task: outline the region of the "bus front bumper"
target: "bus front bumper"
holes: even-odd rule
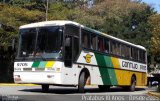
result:
[[[60,84],[62,83],[61,80],[62,82],[61,73],[46,72],[14,72],[14,82],[17,83],[25,83],[40,84]]]

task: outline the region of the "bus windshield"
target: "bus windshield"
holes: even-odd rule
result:
[[[62,45],[63,33],[62,28],[57,26],[51,26],[47,27],[33,28],[24,29],[21,29],[20,32],[20,44],[19,48],[18,57],[39,58],[45,59],[50,58],[61,58],[62,56],[62,52],[61,54],[62,49]]]

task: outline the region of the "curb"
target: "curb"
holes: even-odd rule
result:
[[[148,86],[136,86],[136,88],[148,88]]]
[[[40,85],[32,84],[22,84],[10,83],[0,83],[0,86],[38,86]]]
[[[152,92],[150,91],[149,90],[148,95],[155,96],[160,98],[160,93],[156,92]]]
[[[38,86],[40,85],[32,84],[22,84],[10,83],[0,83],[0,86]],[[93,87],[97,85],[95,85],[85,85],[88,87]]]

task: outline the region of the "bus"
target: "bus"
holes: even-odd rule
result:
[[[87,27],[76,22],[63,20],[57,20],[53,21],[49,21],[33,23],[21,26],[20,25],[19,32],[19,43],[18,47],[17,54],[14,64],[14,83],[28,83],[37,84],[41,85],[43,92],[47,92],[50,85],[61,86],[72,86],[77,87],[80,93],[84,93],[86,85],[97,85],[100,90],[108,90],[112,86],[117,86],[122,87],[131,91],[134,91],[136,86],[145,86],[147,82],[147,54],[146,49],[142,46],[134,44],[112,36],[93,29]]]

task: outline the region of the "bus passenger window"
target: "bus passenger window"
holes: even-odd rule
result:
[[[111,50],[112,54],[116,54],[116,43],[112,41],[111,44]]]
[[[109,40],[108,39],[104,39],[104,51],[105,53],[109,53]]]
[[[138,49],[134,48],[132,48],[131,55],[132,59],[137,60],[138,60]]]
[[[139,59],[141,62],[145,62],[145,51],[141,50],[139,50]]]
[[[90,34],[86,31],[82,30],[82,46],[86,48],[90,48]]]
[[[91,35],[91,49],[96,50],[96,35]]]
[[[130,57],[130,50],[128,49],[131,49],[127,46],[125,46],[125,57],[128,58]]]
[[[104,49],[103,38],[98,37],[98,51],[102,51],[103,53]]]
[[[130,48],[131,54],[130,58],[133,59],[133,47]]]
[[[120,44],[118,42],[116,45],[116,54],[119,55],[120,55]]]
[[[121,48],[121,56],[125,57],[125,47],[122,43]]]

